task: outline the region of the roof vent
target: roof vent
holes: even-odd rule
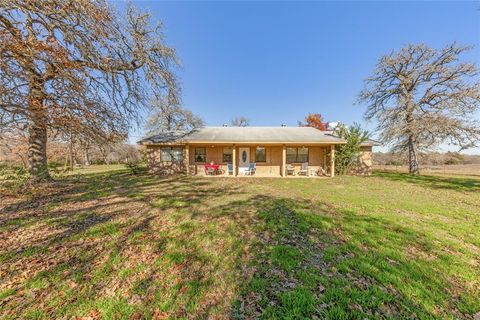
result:
[[[222,126],[224,127],[228,127],[228,124],[224,123]]]
[[[287,126],[284,122],[283,124],[282,122],[281,127],[286,127]]]

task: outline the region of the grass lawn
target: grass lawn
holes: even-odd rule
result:
[[[473,319],[480,309],[480,178],[429,176],[411,177],[403,173],[379,172],[370,177],[337,177],[333,179],[201,178],[189,177],[161,178],[148,175],[133,175],[120,168],[96,167],[66,176],[24,195],[5,194],[0,197],[0,317],[6,319],[96,318],[113,319],[173,318],[294,319],[313,318],[326,319],[421,318]]]

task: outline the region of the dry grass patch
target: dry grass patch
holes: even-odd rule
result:
[[[93,173],[74,174],[20,196],[1,197],[0,214],[0,318],[48,319],[53,318],[133,319],[150,318],[330,318],[471,318],[480,311],[479,228],[480,197],[476,180],[427,177],[412,178],[395,173],[380,173],[368,178],[340,177],[333,179],[208,179],[181,177],[159,178],[147,175],[131,175],[119,169],[102,171],[96,168]]]

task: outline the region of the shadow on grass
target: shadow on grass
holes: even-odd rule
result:
[[[308,319],[312,318],[327,319],[406,318],[435,318],[446,314],[453,315],[452,310],[458,310],[458,306],[452,304],[449,279],[435,270],[428,261],[411,261],[402,254],[409,245],[430,245],[423,235],[377,218],[361,216],[349,211],[339,212],[324,204],[267,197],[255,197],[249,201],[258,208],[260,220],[256,225],[257,250],[248,265],[248,281],[242,285],[242,292],[232,307],[230,317],[236,319]],[[344,235],[336,226],[340,221],[346,226]],[[472,312],[474,301],[466,311]],[[466,316],[457,312],[456,316]],[[435,308],[439,313],[433,314]]]
[[[6,306],[7,314],[14,315],[21,310],[24,318],[48,318],[69,315],[84,315],[82,310],[98,310],[103,317],[129,317],[136,311],[151,317],[167,311],[182,316],[195,310],[202,292],[212,280],[203,276],[202,270],[212,267],[210,255],[201,251],[198,242],[191,241],[195,225],[191,222],[182,222],[184,218],[209,209],[217,198],[240,194],[236,185],[215,186],[210,182],[186,177],[160,178],[148,175],[130,175],[122,172],[71,177],[43,186],[45,189],[0,208],[0,225],[2,231],[0,237],[0,303]],[[110,287],[122,286],[116,282],[119,274],[126,275],[127,285],[137,271],[129,265],[137,260],[140,255],[143,260],[139,263],[144,269],[141,279],[132,280],[129,298]],[[176,283],[166,295],[169,300],[161,302],[159,291],[168,273],[175,275]],[[38,306],[38,294],[45,296],[47,292],[57,292],[57,297],[50,295],[43,303],[52,313],[47,313]],[[178,226],[167,226],[174,231],[162,231],[162,225],[169,224],[178,220]],[[120,272],[117,267],[124,264],[128,266]],[[142,250],[152,250],[149,255],[141,254]],[[173,268],[175,272],[163,269]]]
[[[7,315],[20,315],[25,318],[67,318],[81,316],[112,318],[226,318],[244,319],[259,318],[353,318],[392,317],[429,318],[436,317],[427,306],[438,305],[445,310],[459,309],[448,300],[449,281],[428,261],[409,260],[403,254],[407,247],[420,244],[426,248],[432,245],[424,236],[381,219],[339,210],[328,205],[303,199],[288,199],[266,194],[256,195],[250,181],[239,182],[231,179],[159,178],[147,175],[136,176],[123,173],[90,175],[61,181],[47,192],[2,208],[0,214],[2,227],[0,303]],[[50,226],[50,232],[35,229],[35,225]],[[15,236],[15,241],[6,240]]]
[[[32,196],[0,208],[0,230],[11,232],[40,223],[44,223],[58,227],[61,231],[43,237],[36,243],[30,244],[34,247],[41,243],[48,244],[60,242],[64,239],[78,234],[99,224],[104,224],[118,216],[133,214],[132,210],[143,212],[156,208],[162,210],[188,208],[195,204],[208,203],[209,199],[223,195],[228,196],[231,192],[235,192],[234,187],[229,190],[222,187],[210,187],[210,182],[199,180],[194,180],[187,177],[157,177],[149,175],[132,175],[124,172],[116,173],[87,174],[81,177],[69,177],[44,186],[48,189],[44,192],[37,192]],[[19,247],[16,252],[28,251],[30,247]],[[130,207],[128,205],[139,202],[144,206]]]
[[[480,179],[471,178],[455,177],[446,177],[427,175],[412,175],[407,173],[403,173],[388,171],[374,171],[373,176],[379,177],[387,179],[394,181],[406,182],[425,187],[437,189],[448,189],[462,191],[480,191]]]

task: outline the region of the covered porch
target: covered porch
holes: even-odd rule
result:
[[[205,144],[187,144],[181,145],[149,146],[149,167],[172,168],[187,174],[196,176],[235,177],[305,177],[334,176],[335,166],[335,144],[318,144],[314,145],[292,144]],[[173,149],[176,156],[169,155]],[[183,155],[180,157],[180,150]]]

